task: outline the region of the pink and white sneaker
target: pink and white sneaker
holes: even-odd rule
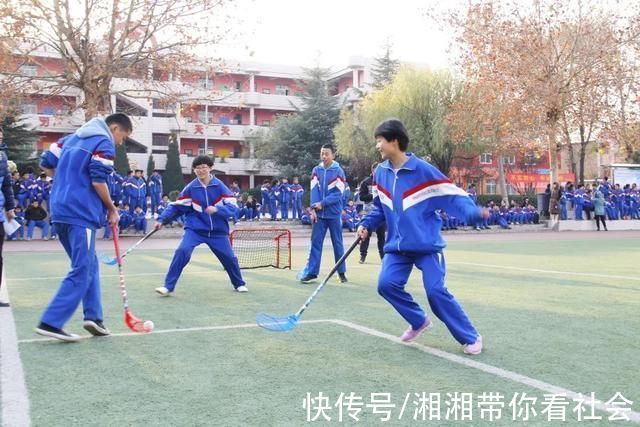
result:
[[[477,355],[481,353],[483,348],[483,345],[482,336],[478,335],[478,336],[475,343],[471,344],[467,344],[463,346],[463,352],[466,354],[473,355]]]
[[[428,318],[423,325],[415,331],[411,325],[400,337],[401,341],[406,342],[412,342],[416,340],[422,333],[432,328],[433,324]]]

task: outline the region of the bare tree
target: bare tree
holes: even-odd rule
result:
[[[81,93],[81,106],[88,118],[111,111],[110,94],[123,93],[131,97],[140,96],[149,97],[151,93],[172,97],[185,96],[188,92],[186,87],[171,81],[173,77],[187,77],[205,57],[214,58],[216,45],[231,31],[230,18],[226,16],[228,0],[5,0],[5,6],[0,8],[1,41],[0,46],[0,66],[6,82],[10,81],[16,91],[56,94],[73,87]],[[34,76],[23,76],[19,68],[27,64],[38,65],[39,73]],[[63,67],[51,67],[42,52],[52,53],[62,60]],[[113,87],[115,77],[133,78],[137,80],[122,87]]]

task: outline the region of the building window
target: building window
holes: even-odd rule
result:
[[[191,149],[185,149],[184,152],[187,156],[193,156],[193,150]]]
[[[287,86],[285,85],[276,85],[275,88],[275,94],[280,95],[289,95],[289,90]]]
[[[207,78],[201,78],[200,80],[199,78],[198,85],[199,87],[207,89],[213,87],[213,83],[211,79]]]
[[[503,161],[505,165],[515,165],[515,155],[507,155],[503,156]]]
[[[235,91],[237,92],[241,91],[241,81],[235,81]]]
[[[262,126],[269,127],[270,125],[270,120],[262,120]]]
[[[496,181],[492,179],[486,181],[486,194],[492,194],[490,195],[496,194]]]
[[[153,98],[152,103],[153,110],[154,109],[162,109],[169,110],[177,108],[175,103],[169,103],[165,101],[158,98]]]
[[[265,94],[270,94],[270,89],[264,88],[263,90],[262,88],[262,93]]]
[[[37,76],[37,69],[38,69],[37,65],[21,65],[19,69],[19,73],[24,76],[28,76],[33,77]]]
[[[165,155],[167,154],[167,150],[159,149],[152,149],[152,154],[160,154]]]
[[[26,103],[21,105],[23,114],[37,114],[37,104],[33,103]]]
[[[530,152],[526,153],[525,152],[524,160],[524,164],[527,166],[532,166],[536,164],[536,159],[534,153]]]
[[[490,153],[482,153],[480,156],[480,164],[491,164],[492,162],[492,154]]]
[[[168,147],[168,146],[170,142],[170,134],[166,134],[154,133],[152,135],[152,146],[161,147]]]
[[[208,112],[200,110],[198,112],[198,122],[201,123],[213,123],[213,112]]]
[[[507,194],[510,195],[518,195],[519,193],[515,187],[512,184],[508,183],[506,184],[507,190]]]
[[[242,114],[235,114],[234,116],[234,120],[232,120],[232,124],[241,125],[242,123]]]

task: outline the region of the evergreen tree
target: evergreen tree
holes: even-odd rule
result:
[[[173,191],[178,191],[182,190],[185,184],[180,163],[177,136],[178,135],[172,134],[170,143],[168,147],[166,167],[163,176],[163,190],[165,193],[169,193]]]
[[[130,169],[130,166],[126,150],[126,140],[120,146],[116,147],[116,159],[115,157],[114,167],[117,173],[126,178],[127,173]]]
[[[372,68],[373,86],[377,89],[381,89],[392,81],[398,70],[400,64],[398,60],[392,59],[391,54],[391,46],[388,42],[384,48],[385,50],[383,56],[381,57],[374,58],[374,64]]]
[[[284,176],[298,175],[304,180],[308,180],[311,170],[319,161],[319,154],[322,145],[328,143],[333,144],[334,140],[333,130],[339,120],[339,110],[336,99],[330,95],[326,81],[328,70],[318,67],[305,70],[309,79],[300,84],[304,89],[304,109],[295,115],[283,116],[277,120],[266,143],[268,149],[257,150],[264,159],[272,159]]]
[[[20,116],[21,112],[16,109],[12,109],[0,120],[0,127],[2,127],[4,143],[7,147],[7,153],[8,159],[14,161],[20,170],[29,166],[37,165],[38,161],[36,151],[36,142],[38,139],[38,133],[28,128],[26,124],[15,119]]]
[[[150,154],[147,165],[147,177],[151,176],[155,169],[155,162],[153,156],[153,154]]]

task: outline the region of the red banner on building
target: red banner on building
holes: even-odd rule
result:
[[[530,188],[536,191],[543,191],[550,182],[550,174],[526,173],[506,173],[506,180],[519,191],[522,191]],[[558,175],[558,181],[562,186],[568,181],[575,182],[575,174],[571,173],[563,173]]]

